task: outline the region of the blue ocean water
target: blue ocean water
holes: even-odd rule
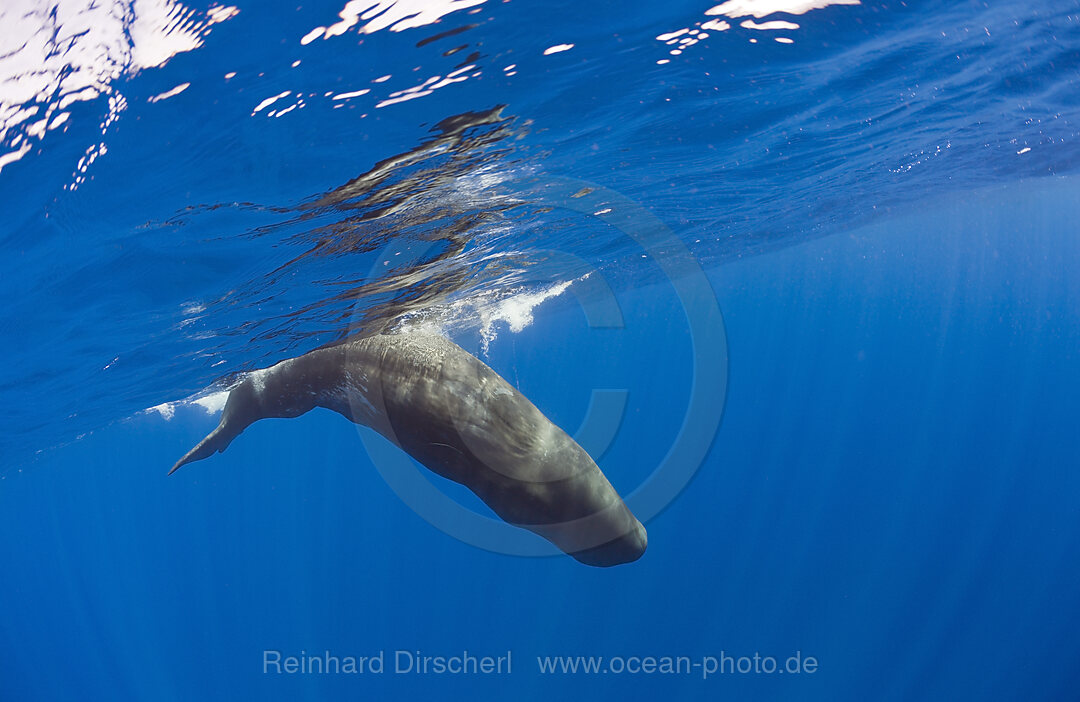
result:
[[[13,3],[0,10],[0,182],[3,312],[0,587],[0,699],[655,699],[1074,699],[1080,686],[1078,403],[1080,346],[1079,244],[1080,2],[827,2],[823,0],[584,3],[467,0],[187,6],[168,0],[105,3]],[[327,410],[254,424],[224,452],[166,477],[169,467],[216,424],[224,390],[240,375],[356,334],[407,326],[435,328],[477,354],[583,444],[631,506],[648,505],[649,550],[635,563],[599,570],[562,556],[530,558],[485,549],[429,522],[439,508],[387,485],[386,444]],[[383,657],[382,673],[277,672],[272,657]],[[395,662],[468,655],[511,659],[507,673],[396,672]],[[655,505],[656,470],[686,435],[709,449],[702,459],[675,464],[686,485]],[[466,490],[430,476],[428,484],[477,515],[488,513]],[[602,672],[541,670],[555,656],[593,658]],[[595,388],[625,402],[589,425]],[[673,673],[641,670],[648,657],[687,663]],[[706,421],[687,421],[689,407],[705,407]],[[704,314],[714,299],[723,325]]]

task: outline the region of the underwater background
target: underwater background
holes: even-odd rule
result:
[[[14,2],[0,6],[0,223],[3,361],[0,365],[0,700],[379,699],[1075,699],[1080,688],[1080,180],[1080,2],[918,2],[783,0],[573,2],[516,0],[384,0],[206,5],[169,0]],[[601,570],[563,556],[525,557],[439,525],[446,504],[393,485],[403,453],[328,410],[254,424],[223,453],[165,477],[170,466],[216,425],[227,388],[244,373],[359,334],[416,327],[443,332],[486,362],[583,444],[647,525],[650,547],[638,562]],[[278,672],[272,657],[384,658],[381,673]],[[418,671],[418,659],[508,656],[501,672]],[[490,515],[465,488],[413,471],[460,510]],[[674,466],[678,480],[657,488],[659,466]]]

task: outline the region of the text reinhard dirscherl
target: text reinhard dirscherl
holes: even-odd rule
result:
[[[464,651],[450,655],[428,655],[420,651],[396,650],[389,652],[380,650],[368,656],[336,655],[326,650],[320,655],[300,651],[298,655],[286,655],[276,650],[263,650],[263,674],[383,674],[387,672],[397,674],[443,675],[510,674],[512,670],[512,654],[509,650],[500,655],[477,655]]]
[[[302,650],[298,654],[286,655],[277,650],[263,650],[262,668],[263,674],[312,675],[336,674],[463,675],[506,675],[512,673],[512,650],[496,655],[476,655],[466,650],[448,655],[429,655],[420,651],[398,649],[393,651],[379,650],[367,656],[337,655],[327,650],[320,654],[311,654]],[[542,675],[573,675],[620,674],[639,675],[666,674],[697,674],[704,680],[718,675],[777,674],[812,674],[818,671],[818,660],[799,651],[787,657],[764,656],[756,652],[751,656],[735,656],[721,650],[719,656],[708,655],[696,657],[684,656],[540,656],[536,658],[538,672]]]

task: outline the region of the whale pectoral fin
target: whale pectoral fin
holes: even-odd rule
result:
[[[232,439],[223,432],[224,423],[222,423],[179,460],[170,470],[168,474],[172,474],[185,464],[204,459],[212,455],[216,452],[224,451]]]

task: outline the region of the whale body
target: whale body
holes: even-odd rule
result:
[[[223,450],[251,423],[267,417],[296,417],[316,407],[328,408],[353,421],[373,428],[433,472],[468,487],[504,521],[536,533],[584,564],[609,567],[638,560],[647,546],[647,534],[588,453],[495,371],[451,341],[435,334],[407,332],[372,336],[318,349],[251,374],[231,390],[218,427],[175,464],[169,472]]]

